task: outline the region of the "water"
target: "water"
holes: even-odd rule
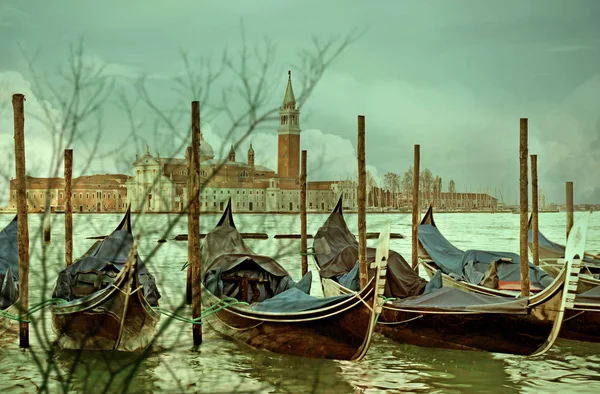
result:
[[[410,392],[477,393],[540,393],[545,392],[600,393],[600,344],[560,340],[546,356],[533,359],[520,356],[423,348],[398,344],[377,334],[365,359],[360,362],[304,359],[255,350],[221,336],[205,324],[203,331],[204,342],[197,352],[192,350],[191,327],[184,323],[161,320],[157,342],[148,356],[93,352],[53,351],[51,343],[54,339],[48,311],[43,311],[30,326],[30,350],[19,349],[17,336],[5,334],[0,337],[0,391],[5,392],[34,392],[43,389],[53,392],[85,393],[96,392],[180,392],[343,393]],[[134,215],[134,232],[141,234],[140,253],[155,276],[162,295],[161,307],[174,309],[183,302],[186,274],[180,269],[187,258],[187,243],[170,240],[177,234],[187,233],[187,221],[175,215]],[[460,249],[478,248],[519,252],[519,214],[465,214],[436,214],[436,223],[444,235]],[[42,246],[41,215],[29,215],[31,253],[30,304],[34,304],[51,295],[56,275],[64,265],[64,224],[62,215],[52,216],[52,242],[45,250]],[[271,236],[270,240],[247,240],[249,246],[259,253],[278,256],[278,260],[296,280],[300,278],[300,240],[277,240],[271,237],[277,233],[299,233],[299,218],[293,215],[254,215],[235,215],[236,226],[243,232],[265,232]],[[95,242],[85,237],[108,234],[120,222],[121,214],[74,215],[74,257],[82,254]],[[369,214],[367,218],[367,231],[379,231],[386,220],[392,220],[392,231],[404,234],[406,239],[392,239],[392,247],[410,260],[411,214]],[[540,217],[540,229],[552,241],[565,243],[565,213],[542,213]],[[586,250],[600,252],[600,212],[590,217]],[[308,231],[313,235],[328,215],[308,215]],[[201,232],[207,232],[217,223],[218,215],[202,215]],[[357,232],[356,215],[346,214],[346,220],[352,231]],[[314,275],[312,293],[321,296],[318,275]],[[12,215],[0,215],[0,228],[12,220]],[[167,243],[156,243],[159,238],[168,239]],[[187,306],[183,313],[189,317],[190,311]],[[313,262],[309,260],[309,269],[314,270]]]

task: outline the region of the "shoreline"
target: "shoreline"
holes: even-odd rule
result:
[[[461,210],[437,210],[435,214],[453,213],[472,214],[470,213],[503,214],[512,214],[513,212],[509,210],[496,211],[484,210],[471,210],[467,211]],[[252,211],[237,211],[236,214],[247,214],[251,215],[256,214],[299,215],[301,212],[279,211],[264,212]],[[367,210],[366,214],[402,214],[407,215],[412,214],[412,211],[403,211],[391,210],[383,211],[379,210],[375,211],[371,211]],[[105,211],[103,212],[73,212],[72,215],[124,214],[126,211]],[[147,211],[142,214],[156,215],[173,214],[188,214],[184,211],[180,212],[171,212],[167,211],[161,212]],[[330,214],[332,211],[307,211],[306,214]],[[200,214],[222,214],[222,211],[201,211]],[[16,214],[16,211],[0,210],[0,214]],[[562,213],[559,211],[549,210],[551,211],[540,211],[537,213]],[[353,214],[357,214],[357,210],[345,210],[344,213]],[[44,212],[28,212],[28,214],[44,214]],[[51,214],[61,215],[65,212],[53,212]],[[140,214],[140,212],[132,211],[132,214]],[[420,214],[425,214],[427,210],[423,210]],[[587,212],[585,211],[574,211],[577,212]]]

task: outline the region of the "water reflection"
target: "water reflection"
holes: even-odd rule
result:
[[[495,360],[493,354],[485,352],[424,348],[411,345],[403,345],[377,334],[373,350],[362,363],[342,363],[345,378],[354,386],[365,393],[384,392],[400,392],[404,393],[435,392],[453,393],[464,392],[474,393],[479,392],[500,392],[507,393],[516,392],[516,385],[506,384],[507,378],[503,361]]]
[[[561,340],[542,358],[524,358],[508,355],[496,355],[496,358],[505,362],[507,372],[511,381],[519,385],[522,393],[557,392],[561,391],[583,393],[598,393],[599,389],[597,384],[589,383],[600,380],[600,344]]]

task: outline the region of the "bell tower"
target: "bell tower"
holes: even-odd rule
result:
[[[299,116],[299,111],[296,107],[296,103],[292,87],[291,76],[291,71],[288,71],[288,81],[284,97],[283,104],[279,112],[280,118],[280,123],[278,129],[278,177],[299,178],[300,156],[300,139]]]

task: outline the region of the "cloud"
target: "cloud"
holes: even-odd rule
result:
[[[362,82],[347,74],[329,74],[317,89],[309,104],[312,126],[323,129],[324,124],[335,128],[335,133],[348,140],[356,141],[356,114],[366,115],[367,162],[384,173],[389,171],[401,174],[413,163],[413,145],[421,145],[421,168],[427,168],[444,179],[444,190],[450,179],[454,179],[458,189],[503,185],[505,194],[510,187],[513,196],[518,193],[519,165],[519,117],[529,118],[529,154],[538,154],[539,184],[551,201],[564,202],[564,181],[575,180],[580,186],[576,187],[575,200],[590,203],[588,191],[600,186],[599,169],[600,152],[593,146],[600,145],[599,113],[597,104],[600,87],[600,75],[586,81],[574,90],[561,102],[531,101],[500,90],[487,95],[451,80],[434,83],[377,78],[370,82]],[[319,146],[336,142],[314,142]]]
[[[112,77],[130,79],[136,79],[143,75],[142,70],[127,65],[108,62],[105,61],[98,56],[94,55],[88,55],[84,54],[81,58],[84,67],[96,71],[101,71],[101,75],[107,77]]]

